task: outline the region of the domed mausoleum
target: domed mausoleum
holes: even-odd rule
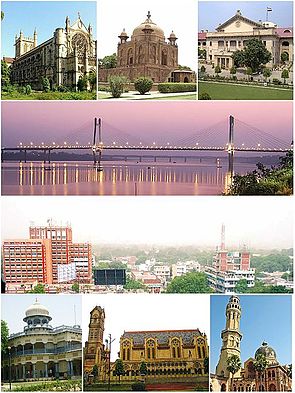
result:
[[[129,81],[133,82],[136,78],[144,76],[152,79],[154,83],[169,82],[195,82],[195,72],[188,70],[178,70],[178,52],[177,37],[173,30],[166,40],[164,32],[157,24],[152,21],[150,12],[148,12],[146,19],[136,27],[134,28],[129,41],[129,36],[124,28],[119,37],[119,41],[117,51],[117,67],[110,69],[99,69],[99,82],[107,82],[110,75],[119,75],[127,77]]]
[[[49,379],[78,378],[82,376],[82,331],[79,325],[71,326],[64,325],[57,327],[53,327],[50,323],[52,319],[50,315],[49,310],[36,299],[34,303],[26,309],[23,320],[26,324],[22,332],[10,334],[8,342],[8,352],[3,359],[3,364],[2,381],[9,381],[9,356],[11,363],[11,381],[25,381],[39,379],[45,380]]]

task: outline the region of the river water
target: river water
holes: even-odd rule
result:
[[[198,163],[164,162],[103,162],[101,171],[90,162],[59,162],[48,164],[44,164],[40,162],[20,163],[2,163],[2,195],[219,195],[225,190],[230,181],[230,175],[227,171],[227,164],[226,160],[217,165],[215,160],[204,161]],[[255,165],[249,164],[235,163],[235,172],[242,174],[254,169]]]

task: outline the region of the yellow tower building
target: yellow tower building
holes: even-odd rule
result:
[[[226,327],[221,333],[222,342],[222,346],[218,364],[216,368],[216,375],[227,378],[231,375],[227,369],[228,364],[227,363],[228,359],[233,355],[238,356],[241,360],[240,347],[240,342],[242,338],[242,334],[240,332],[240,325],[241,311],[240,300],[238,296],[232,295],[227,305],[226,310]],[[240,369],[235,375],[235,377],[240,377]]]

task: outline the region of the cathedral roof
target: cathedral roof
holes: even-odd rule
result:
[[[184,344],[191,344],[195,336],[200,336],[204,337],[202,333],[201,333],[199,329],[193,330],[175,330],[153,331],[136,331],[124,332],[121,338],[133,339],[133,343],[138,345],[142,344],[143,345],[146,339],[153,338],[157,339],[159,344],[169,344],[169,339],[175,337],[182,338]]]
[[[148,12],[147,17],[147,19],[134,29],[132,34],[132,38],[138,38],[136,39],[144,38],[145,34],[144,35],[144,30],[149,30],[151,31],[151,35],[161,40],[165,40],[164,31],[151,20],[151,16],[150,12]]]

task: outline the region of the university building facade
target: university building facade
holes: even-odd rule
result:
[[[71,326],[63,325],[55,328],[50,325],[51,317],[47,308],[41,304],[37,301],[25,311],[25,316],[23,320],[26,324],[23,331],[24,332],[14,333],[9,336],[8,343],[9,351],[3,358],[2,381],[9,381],[9,356],[11,364],[11,377],[12,381],[26,381],[36,379],[57,379],[81,377],[82,373],[82,330],[79,325]]]
[[[117,357],[122,360],[124,367],[124,374],[120,379],[124,381],[133,380],[140,375],[140,367],[143,362],[146,363],[147,368],[146,383],[161,379],[169,382],[178,380],[189,381],[196,383],[199,381],[208,382],[208,371],[206,363],[209,357],[209,351],[206,334],[199,331],[199,329],[193,329],[191,330],[140,331],[128,332],[124,332],[120,338],[120,350]],[[105,313],[101,307],[97,306],[90,312],[90,318],[88,340],[85,344],[84,359],[84,374],[91,375],[94,366],[96,365],[98,369],[98,381],[103,382],[108,381],[108,365],[110,353],[109,346],[105,345],[103,341]],[[115,363],[111,361],[110,366],[111,373],[110,377],[112,381],[117,381],[117,377],[115,371]]]
[[[96,66],[97,62],[96,53],[96,41],[93,39],[92,28],[90,24],[87,28],[79,16],[77,20],[72,24],[67,16],[64,28],[57,28],[54,33],[53,37],[38,45],[37,42],[37,33],[35,30],[33,37],[25,37],[23,32],[21,31],[19,36],[15,36],[15,57],[11,64],[11,82],[21,85],[25,85],[30,84],[33,89],[41,90],[41,79],[44,77],[48,78],[51,87],[65,86],[71,88],[76,87],[79,79],[92,73],[96,73]]]
[[[284,52],[288,60],[286,61],[290,64],[293,60],[293,28],[281,28],[271,22],[254,21],[243,16],[239,9],[235,15],[217,27],[215,31],[211,32],[202,30],[199,34],[198,39],[198,48],[206,51],[205,61],[209,64],[218,65],[222,68],[229,69],[234,65],[232,55],[235,51],[244,49],[250,39],[255,38],[263,42],[266,48],[272,55],[270,62],[265,66],[270,67],[278,66],[281,62],[281,56]]]

